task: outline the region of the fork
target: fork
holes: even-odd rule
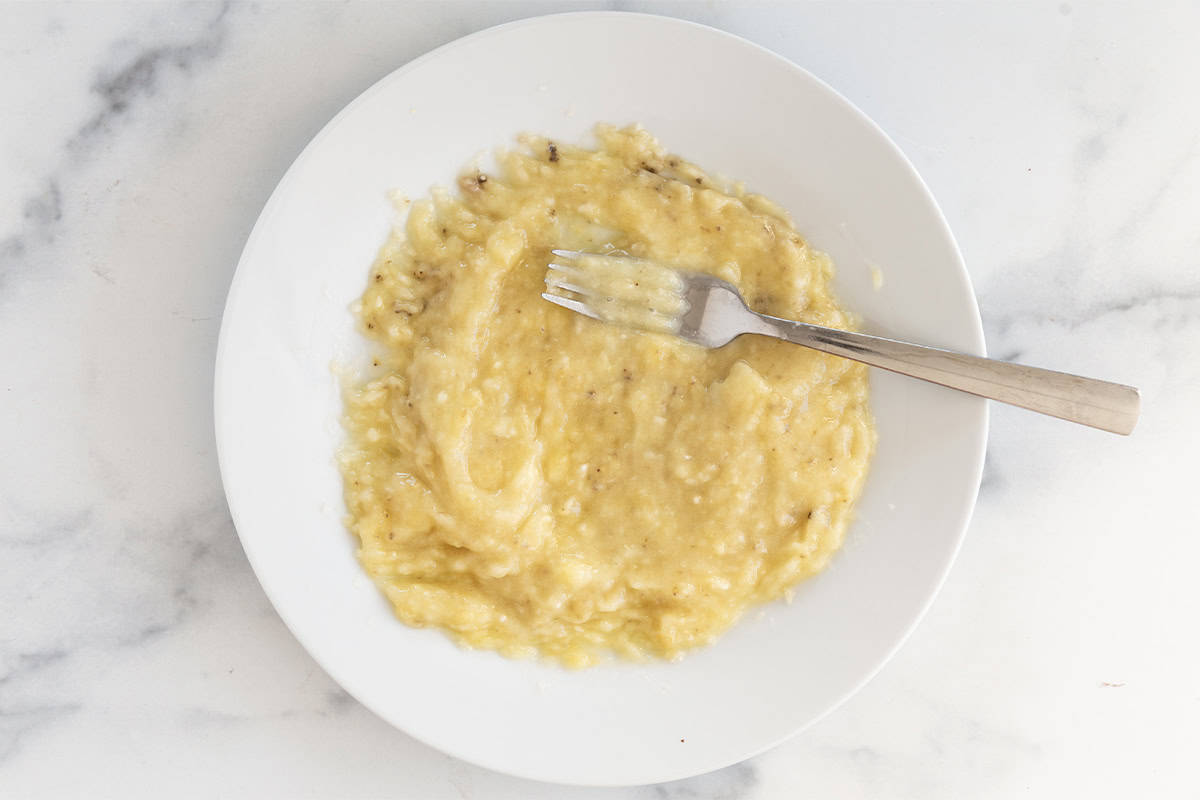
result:
[[[674,335],[705,348],[719,348],[747,333],[776,338],[950,388],[1118,434],[1131,434],[1139,418],[1140,394],[1130,386],[879,337],[774,317],[750,310],[735,285],[710,275],[678,270],[646,259],[553,249],[556,260],[548,264],[544,300],[597,320]]]

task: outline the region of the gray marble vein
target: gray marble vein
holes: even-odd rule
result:
[[[42,181],[42,188],[23,202],[23,224],[0,240],[0,279],[15,272],[18,262],[28,258],[31,247],[53,243],[64,215],[61,183],[65,172],[78,168],[102,149],[106,139],[116,134],[123,118],[134,111],[139,103],[153,98],[161,91],[169,72],[190,74],[200,65],[218,57],[226,37],[226,18],[230,5],[227,1],[208,14],[210,18],[194,37],[179,43],[160,44],[126,41],[113,43],[114,61],[99,66],[90,87],[91,94],[100,100],[100,106],[66,140],[62,149],[62,163]]]
[[[24,742],[29,736],[48,725],[67,720],[82,708],[79,704],[32,706],[0,706],[0,762],[19,753]]]
[[[143,98],[153,98],[161,89],[164,73],[172,71],[190,75],[197,66],[218,57],[226,39],[225,19],[231,4],[224,2],[197,36],[182,43],[137,47],[131,56],[116,66],[104,66],[90,88],[102,100],[102,108],[91,117],[68,142],[68,149],[76,154],[86,154],[95,138],[111,134],[115,125]]]
[[[759,782],[759,774],[752,762],[745,762],[709,774],[686,780],[669,783],[647,788],[646,796],[666,800],[689,800],[693,798],[708,800],[743,800],[750,797]]]

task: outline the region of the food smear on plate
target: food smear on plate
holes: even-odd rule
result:
[[[855,321],[833,296],[831,259],[809,246],[779,207],[668,153],[642,128],[596,127],[596,150],[531,136],[497,158],[497,169],[463,173],[455,193],[439,190],[417,202],[380,252],[355,311],[374,348],[373,367],[345,391],[347,443],[340,457],[350,529],[359,540],[359,560],[406,624],[442,628],[462,644],[518,657],[543,656],[569,666],[592,665],[614,653],[629,658],[672,658],[713,641],[750,607],[788,595],[798,582],[823,570],[842,543],[874,450],[866,366],[762,337],[743,337],[721,349],[707,350],[663,333],[638,331],[589,319],[540,299],[551,249],[618,252],[719,276],[739,286],[751,306],[768,314],[849,329]]]

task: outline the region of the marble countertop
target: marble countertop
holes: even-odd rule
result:
[[[969,536],[946,586],[918,631],[871,684],[829,717],[770,754],[707,776],[657,787],[593,790],[535,784],[490,773],[437,753],[390,727],[343,694],[289,635],[254,580],[228,516],[215,460],[211,413],[212,365],[224,297],[241,248],[263,203],[293,158],[330,116],[377,78],[427,50],[480,27],[565,7],[560,3],[506,3],[170,5],[0,4],[0,525],[0,797],[455,798],[922,798],[1197,797],[1194,757],[1200,741],[1200,517],[1195,500],[1200,463],[1200,61],[1200,6],[1191,5],[815,4],[619,3],[711,23],[777,50],[831,83],[888,130],[928,181],[956,232],[977,289],[992,355],[1129,382],[1143,388],[1144,418],[1132,438],[1111,436],[1006,408],[994,408],[986,474]]]

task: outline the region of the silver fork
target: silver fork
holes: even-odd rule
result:
[[[751,311],[734,285],[713,276],[677,270],[641,259],[554,249],[553,253],[560,261],[550,263],[546,278],[547,292],[541,294],[547,301],[597,320],[668,332],[706,348],[718,348],[747,333],[769,336],[976,395],[1118,434],[1131,434],[1139,417],[1140,395],[1134,387],[874,336],[783,319]],[[625,274],[632,267],[643,269],[677,287],[682,302],[666,312],[666,325],[661,308],[645,316],[645,303],[632,288],[641,282],[627,282],[619,292],[593,279],[606,264],[619,262]],[[654,320],[653,324],[638,324],[642,316]]]

